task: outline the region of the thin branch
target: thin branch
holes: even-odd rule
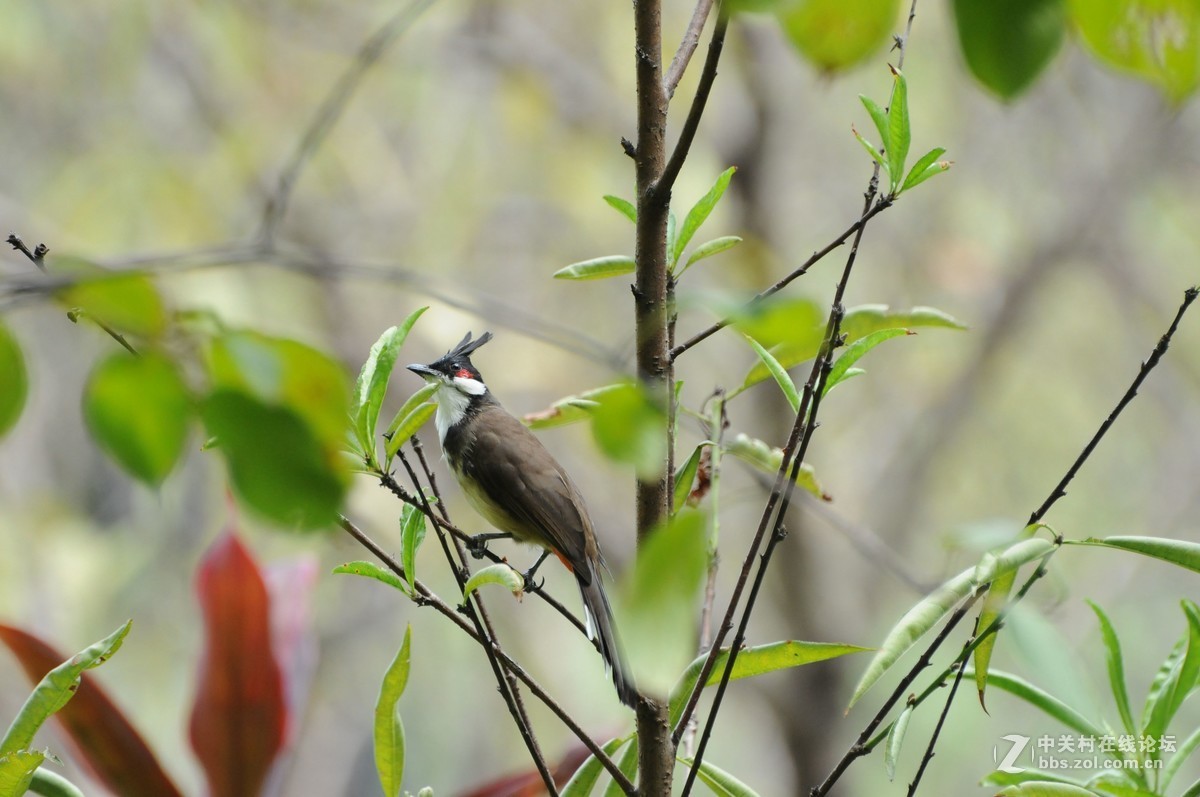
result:
[[[41,272],[46,273],[44,259],[49,250],[47,246],[43,243],[38,243],[33,251],[30,250],[19,236],[15,234],[10,234],[6,240],[15,250],[19,251],[27,257]]]
[[[496,650],[497,656],[506,669],[514,674],[580,741],[597,759],[627,794],[635,794],[634,786],[596,741],[589,736],[557,701],[514,660],[502,651]],[[480,636],[468,621],[418,579],[409,579],[401,565],[364,532],[344,516],[339,515],[339,526],[370,551],[390,570],[410,583],[418,594],[417,605],[430,606],[452,622],[477,643],[486,648],[491,644]]]
[[[697,89],[677,142],[662,173],[653,186],[654,193],[667,198],[687,157],[696,134],[717,74],[717,70],[728,25],[728,14],[722,9],[718,8],[718,15]]]
[[[67,314],[69,320],[73,323],[78,323],[79,318],[84,318],[94,324],[107,334],[133,356],[140,356],[139,352],[128,341],[123,335],[101,319],[82,308],[72,308]]]
[[[669,99],[672,97],[686,70],[692,56],[698,45],[700,37],[715,0],[698,0],[692,16],[681,42],[668,68],[664,83],[664,89]]]
[[[836,238],[820,250],[816,251],[803,263],[787,275],[755,296],[736,314],[722,319],[673,348],[671,355],[672,360],[717,332],[733,323],[739,318],[756,308],[762,301],[781,290],[797,278],[803,275],[831,252],[844,244],[851,236],[855,234],[874,216],[892,206],[891,200],[884,199],[871,207],[855,222]]]
[[[376,64],[398,37],[404,33],[435,0],[412,0],[362,44],[355,58],[334,84],[310,121],[289,161],[281,172],[275,189],[265,204],[257,239],[267,248],[273,248],[278,228],[285,215],[296,184],[304,168],[341,118],[368,71]]]
[[[913,780],[909,785],[906,797],[914,797],[929,763],[935,754],[935,747],[964,674],[966,659],[966,652],[971,646],[973,639],[969,639],[964,646],[964,652],[960,656],[961,660],[958,665],[956,674],[951,688]]]

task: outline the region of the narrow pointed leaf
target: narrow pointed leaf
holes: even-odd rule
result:
[[[864,304],[847,309],[840,329],[847,337],[847,343],[851,343],[877,330],[892,328],[934,327],[963,330],[966,326],[945,312],[932,307],[918,306],[905,311],[891,309],[887,304]]]
[[[431,400],[440,386],[436,383],[427,383],[411,395],[404,403],[398,411],[384,433],[384,435],[389,441],[395,437],[397,432],[411,413],[419,406]]]
[[[602,398],[607,393],[624,389],[625,382],[606,385],[578,394],[565,397],[555,402],[546,409],[524,415],[522,421],[532,429],[543,429],[570,424],[587,419],[599,405]]]
[[[29,748],[35,734],[49,717],[64,707],[76,693],[83,671],[97,667],[108,660],[121,646],[131,627],[133,621],[129,621],[105,638],[91,645],[49,671],[40,681],[26,700],[0,743],[0,754],[9,754]]]
[[[25,403],[28,391],[28,378],[23,355],[16,339],[4,324],[0,322],[0,437],[4,436],[15,424],[20,415]]]
[[[1120,641],[1108,617],[1099,605],[1091,601],[1086,601],[1097,616],[1106,653],[1106,663],[1111,690],[1126,733],[1130,735],[1137,735],[1137,729],[1133,716],[1127,690]]]
[[[997,797],[1103,797],[1098,793],[1086,788],[1070,784],[1051,781],[1029,781],[1016,785],[1009,786],[997,793]]]
[[[858,132],[856,128],[852,125],[852,133],[863,148],[881,168],[884,175],[887,176],[889,167],[886,159],[875,146]],[[887,181],[890,183],[890,176]]]
[[[1037,769],[1023,769],[1016,772],[1005,772],[998,770],[993,771],[983,778],[980,783],[981,786],[1010,786],[1035,781],[1041,781],[1074,785],[1085,788],[1087,784],[1083,781],[1067,777],[1059,774]]]
[[[989,685],[1011,694],[1027,702],[1068,727],[1085,735],[1094,736],[1098,739],[1105,735],[1105,731],[1070,706],[1036,686],[1013,674],[999,670],[992,670],[989,675]],[[1113,757],[1119,757],[1114,752]]]
[[[506,563],[497,563],[477,571],[468,579],[463,591],[463,598],[467,597],[482,586],[489,584],[497,584],[510,591],[518,600],[524,595],[524,580],[522,574]]]
[[[859,99],[868,112],[880,136],[881,148],[886,151],[891,150],[891,133],[888,115],[878,103],[864,95],[860,94]],[[881,165],[888,165],[881,160]]]
[[[675,254],[675,248],[678,230],[676,217],[674,211],[669,211],[667,220],[666,241],[666,249],[668,257],[668,264],[669,270],[673,272],[676,264],[677,258]]]
[[[215,541],[201,561],[196,580],[196,590],[203,615],[205,638],[198,668],[196,694],[189,722],[189,737],[213,795],[257,794],[284,745],[288,720],[282,671],[273,649],[269,596],[260,568],[234,532],[226,531]]]
[[[915,334],[904,328],[894,328],[877,331],[861,338],[848,346],[834,363],[826,379],[824,393],[828,393],[836,385],[847,378],[847,373],[856,362],[874,347],[885,341],[893,338]]]
[[[751,465],[763,473],[773,475],[777,473],[783,461],[783,449],[771,447],[763,441],[739,433],[731,444],[726,447],[726,451]],[[813,467],[807,463],[802,463],[795,475],[795,484],[821,500],[828,501],[833,500],[818,480]]]
[[[726,190],[737,167],[730,167],[720,174],[711,188],[688,212],[674,242],[672,262],[677,262],[694,236],[715,208]]]
[[[46,757],[45,751],[16,750],[0,756],[0,797],[19,797],[27,792],[35,773]]]
[[[768,352],[763,346],[749,336],[744,336],[746,341],[753,349],[781,389],[791,408],[793,413],[799,411],[800,396],[795,384],[788,373],[775,357]]]
[[[676,472],[674,480],[673,512],[679,512],[684,505],[691,492],[703,451],[707,443],[702,443],[695,448],[687,460]]]
[[[167,774],[152,751],[126,715],[91,674],[83,673],[73,698],[55,716],[65,731],[65,738],[90,773],[113,793],[128,797],[178,797],[181,793]],[[0,625],[0,639],[11,651],[29,679],[36,683],[67,657],[39,638],[11,626]]]
[[[84,797],[84,792],[64,777],[43,767],[39,767],[33,773],[29,788],[29,793],[39,795],[43,797]],[[175,794],[175,792],[169,792],[164,794]],[[124,796],[132,793],[124,792]],[[1,794],[4,788],[0,787]]]
[[[885,743],[885,770],[889,781],[895,780],[896,762],[903,744],[909,722],[914,709],[914,705],[907,705],[902,711],[890,728]]]
[[[423,512],[411,505],[406,504],[402,512],[401,523],[402,565],[410,584],[415,584],[415,562],[416,554],[426,535],[426,517]]]
[[[428,307],[422,307],[410,314],[401,325],[388,328],[372,346],[355,385],[354,396],[354,414],[359,440],[365,451],[373,456],[375,449],[375,436],[378,417],[386,392],[389,381],[401,348],[413,326]]]
[[[361,561],[355,561],[342,564],[333,569],[333,574],[349,574],[361,576],[379,581],[408,594],[410,590],[401,578],[391,571],[371,562]]]
[[[915,187],[931,178],[948,170],[951,165],[951,161],[939,161],[929,165],[920,171],[914,169],[906,179],[901,191],[905,191]]]
[[[624,255],[612,255],[573,263],[557,271],[552,275],[556,279],[581,280],[601,279],[633,273],[636,267],[635,261],[632,257]]]
[[[1164,538],[1136,536],[1115,536],[1104,538],[1090,538],[1080,541],[1066,540],[1066,544],[1097,546],[1130,551],[1169,562],[1196,572],[1200,572],[1200,543],[1188,541]]]
[[[1166,763],[1159,783],[1162,793],[1168,793],[1168,787],[1180,768],[1200,745],[1200,728],[1196,728],[1183,742],[1178,744],[1176,751]]]
[[[635,734],[629,744],[624,750],[617,764],[619,770],[632,782],[636,780],[639,748],[638,738]],[[616,780],[611,780],[604,792],[604,797],[624,797],[625,793]]]
[[[405,738],[403,725],[397,707],[408,681],[411,657],[411,624],[406,630],[402,644],[395,658],[384,674],[375,710],[373,739],[375,763],[384,797],[398,797],[402,785],[405,760]]]
[[[438,406],[433,402],[425,402],[417,406],[409,412],[397,426],[385,447],[385,463],[390,463],[391,460],[404,444],[408,442],[436,412]]]
[[[908,103],[906,77],[899,71],[894,69],[895,83],[888,114],[889,144],[885,153],[888,159],[892,193],[898,192],[911,142],[911,133]]]
[[[758,797],[758,793],[729,773],[721,769],[707,760],[702,760],[697,775],[698,779],[711,789],[715,797]],[[694,767],[694,762],[686,757],[677,759],[690,768]]]
[[[729,236],[722,236],[708,241],[695,248],[689,256],[681,272],[685,271],[698,261],[708,258],[728,250],[732,248],[744,240],[739,236],[731,235]]]
[[[905,179],[901,191],[909,189],[914,183],[915,177],[937,162],[938,158],[946,152],[944,148],[939,147],[931,150],[924,155],[915,163]]]
[[[588,797],[592,792],[604,771],[603,766],[599,760],[594,755],[587,758],[584,762],[575,772],[560,792],[561,797]],[[602,750],[611,757],[635,736],[626,736],[613,738],[602,746]]]
[[[1200,611],[1192,601],[1184,600],[1182,604],[1187,621],[1187,631],[1185,635],[1181,655],[1172,657],[1175,663],[1169,668],[1166,678],[1160,682],[1156,680],[1151,692],[1151,701],[1147,705],[1147,719],[1142,735],[1158,737],[1165,733],[1184,700],[1195,687],[1200,676]],[[1152,757],[1157,758],[1162,752],[1156,749]]]
[[[603,198],[606,203],[630,221],[636,224],[637,216],[636,206],[629,201],[614,195],[604,195]]]
[[[977,621],[977,628],[981,631],[991,626],[1007,604],[1008,598],[1014,585],[1017,571],[1011,570],[992,579]],[[980,704],[986,712],[985,695],[991,658],[999,636],[998,630],[984,638],[976,648],[973,655],[975,683]]]

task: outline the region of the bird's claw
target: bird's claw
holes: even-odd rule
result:
[[[523,574],[523,588],[525,592],[530,593],[538,592],[544,585],[545,579],[535,580],[532,570]]]
[[[488,538],[484,535],[476,535],[469,538],[465,544],[466,548],[473,558],[478,560],[484,558],[489,551],[488,544]]]

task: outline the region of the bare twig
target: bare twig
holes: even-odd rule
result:
[[[43,243],[38,243],[33,251],[30,250],[19,236],[15,234],[10,234],[6,240],[15,250],[19,251],[27,257],[38,269],[44,273],[46,272],[44,260],[45,256],[49,251],[47,246]]]
[[[930,761],[935,754],[935,747],[944,725],[954,698],[957,692],[964,674],[966,661],[966,652],[971,646],[973,639],[969,639],[964,645],[964,652],[960,656],[953,684],[951,688],[915,775],[908,788],[907,797],[915,797],[918,787]]]
[[[668,69],[664,82],[664,87],[668,98],[672,97],[686,70],[692,56],[698,45],[701,34],[714,3],[714,0],[698,0],[698,1],[678,49]]]

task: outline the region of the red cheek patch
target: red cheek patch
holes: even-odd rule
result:
[[[460,368],[455,375],[456,378],[472,378],[472,375],[470,371],[464,368]]]

